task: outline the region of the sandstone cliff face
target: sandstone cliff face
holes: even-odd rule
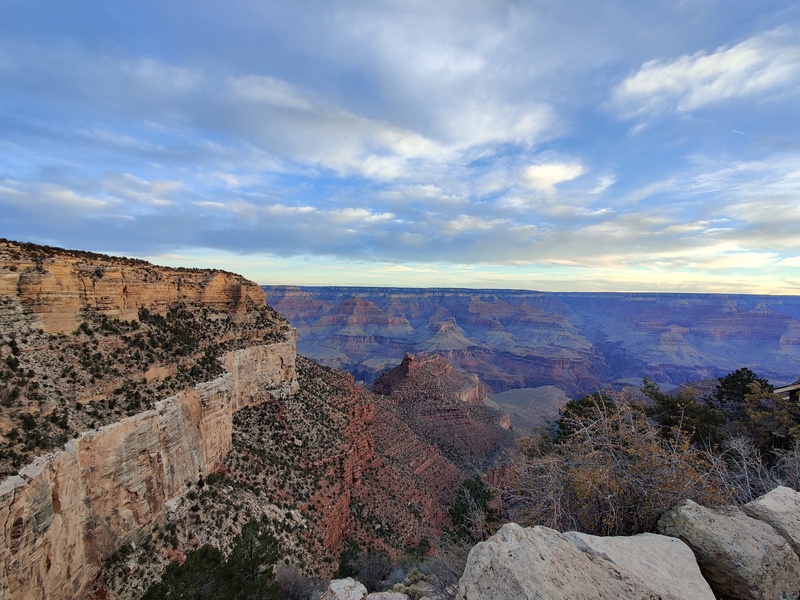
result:
[[[18,298],[24,313],[31,316],[41,328],[50,333],[70,333],[81,324],[81,312],[88,309],[123,320],[136,320],[140,308],[145,307],[162,314],[174,303],[200,303],[210,308],[234,313],[244,310],[248,302],[261,303],[264,299],[263,293],[256,285],[237,275],[220,271],[177,269],[153,266],[147,262],[3,241],[0,247],[0,296]]]
[[[223,372],[222,356],[235,357],[234,351],[267,343],[295,343],[295,337],[285,320],[266,305],[259,287],[235,275],[214,271],[161,269],[147,263],[0,241],[0,443],[0,475],[11,475],[39,454],[61,447],[69,439],[89,429],[95,429],[152,408],[157,401],[219,377]],[[281,366],[265,363],[256,366],[264,372]]]
[[[151,527],[162,520],[166,503],[182,494],[190,484],[218,468],[231,447],[232,416],[236,410],[293,393],[296,389],[294,344],[286,343],[235,351],[225,358],[234,369],[220,378],[157,403],[155,408],[71,440],[64,449],[39,459],[0,485],[0,518],[5,536],[0,540],[0,560],[4,566],[0,581],[0,598],[72,598],[81,592],[97,573],[101,562],[122,546],[149,533]]]
[[[285,321],[266,306],[263,292],[254,283],[227,272],[159,268],[144,262],[48,248],[0,240],[0,467],[4,474],[16,472],[17,465],[30,463],[0,483],[0,598],[73,598],[80,594],[98,573],[101,563],[124,545],[142,540],[163,520],[167,506],[185,494],[188,485],[221,468],[232,445],[233,418],[237,411],[296,393],[296,337]]]

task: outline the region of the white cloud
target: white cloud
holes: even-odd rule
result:
[[[596,194],[601,194],[607,190],[610,187],[616,183],[616,179],[612,176],[607,175],[599,177],[597,184],[589,193]]]
[[[552,108],[544,104],[529,106],[519,106],[509,102],[503,102],[481,99],[482,100],[457,101],[441,109],[438,114],[445,138],[457,148],[464,149],[491,143],[513,143],[532,146],[541,141],[548,135],[553,133],[558,121]]]
[[[787,257],[777,262],[778,265],[786,267],[796,267],[800,268],[800,256],[790,256],[792,257]]]
[[[799,34],[788,26],[747,39],[737,45],[720,47],[711,54],[700,52],[684,55],[673,61],[654,60],[646,63],[635,73],[627,78],[613,90],[612,105],[626,118],[663,111],[687,112],[733,99],[752,97],[762,98],[767,94],[798,88],[800,84],[800,45],[797,41]]]
[[[308,110],[313,107],[300,90],[286,82],[271,77],[252,75],[241,77],[229,77],[225,79],[225,86],[229,89],[233,96],[248,102],[263,103],[277,107]]]
[[[333,221],[341,223],[348,222],[368,222],[370,223],[388,221],[394,218],[393,213],[374,213],[373,211],[363,208],[356,208],[351,207],[342,209],[336,209],[329,212],[330,217]]]
[[[528,187],[545,193],[552,194],[555,190],[556,185],[565,182],[573,180],[581,176],[584,172],[583,166],[578,163],[564,163],[554,162],[552,163],[535,164],[526,168],[522,177],[522,183]]]
[[[491,229],[505,222],[499,219],[493,220],[488,220],[470,215],[461,215],[457,218],[448,221],[443,224],[443,231],[450,235],[457,235],[466,232],[482,231]]]
[[[108,206],[107,202],[79,194],[72,190],[56,184],[44,184],[40,186],[41,196],[43,200],[59,205],[63,208],[82,210],[104,208]]]

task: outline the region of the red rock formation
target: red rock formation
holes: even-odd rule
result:
[[[467,469],[476,468],[483,471],[499,451],[514,444],[514,435],[500,426],[502,414],[495,410],[481,405],[486,399],[485,389],[476,376],[458,371],[445,359],[436,355],[424,355],[416,357],[407,354],[398,367],[383,374],[374,384],[375,391],[389,398],[395,403],[397,415],[426,440],[439,448],[450,460]]]

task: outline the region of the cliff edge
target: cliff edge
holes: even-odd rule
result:
[[[188,485],[218,469],[231,447],[233,415],[239,410],[296,393],[296,334],[267,304],[258,285],[227,272],[162,268],[145,262],[0,240],[0,408],[0,465],[6,478],[0,485],[0,598],[71,598],[80,595],[96,576],[102,562],[125,544],[138,541],[163,520],[166,507],[186,491]]]

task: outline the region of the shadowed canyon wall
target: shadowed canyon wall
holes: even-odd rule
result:
[[[398,365],[406,352],[440,354],[461,370],[476,373],[493,394],[512,389],[554,385],[575,397],[595,391],[598,385],[640,385],[645,375],[665,386],[724,375],[745,365],[775,383],[790,383],[800,374],[800,296],[639,293],[558,293],[518,290],[501,290],[264,286],[269,302],[298,329],[298,351],[326,365],[347,370],[359,379],[371,382],[384,370]]]

